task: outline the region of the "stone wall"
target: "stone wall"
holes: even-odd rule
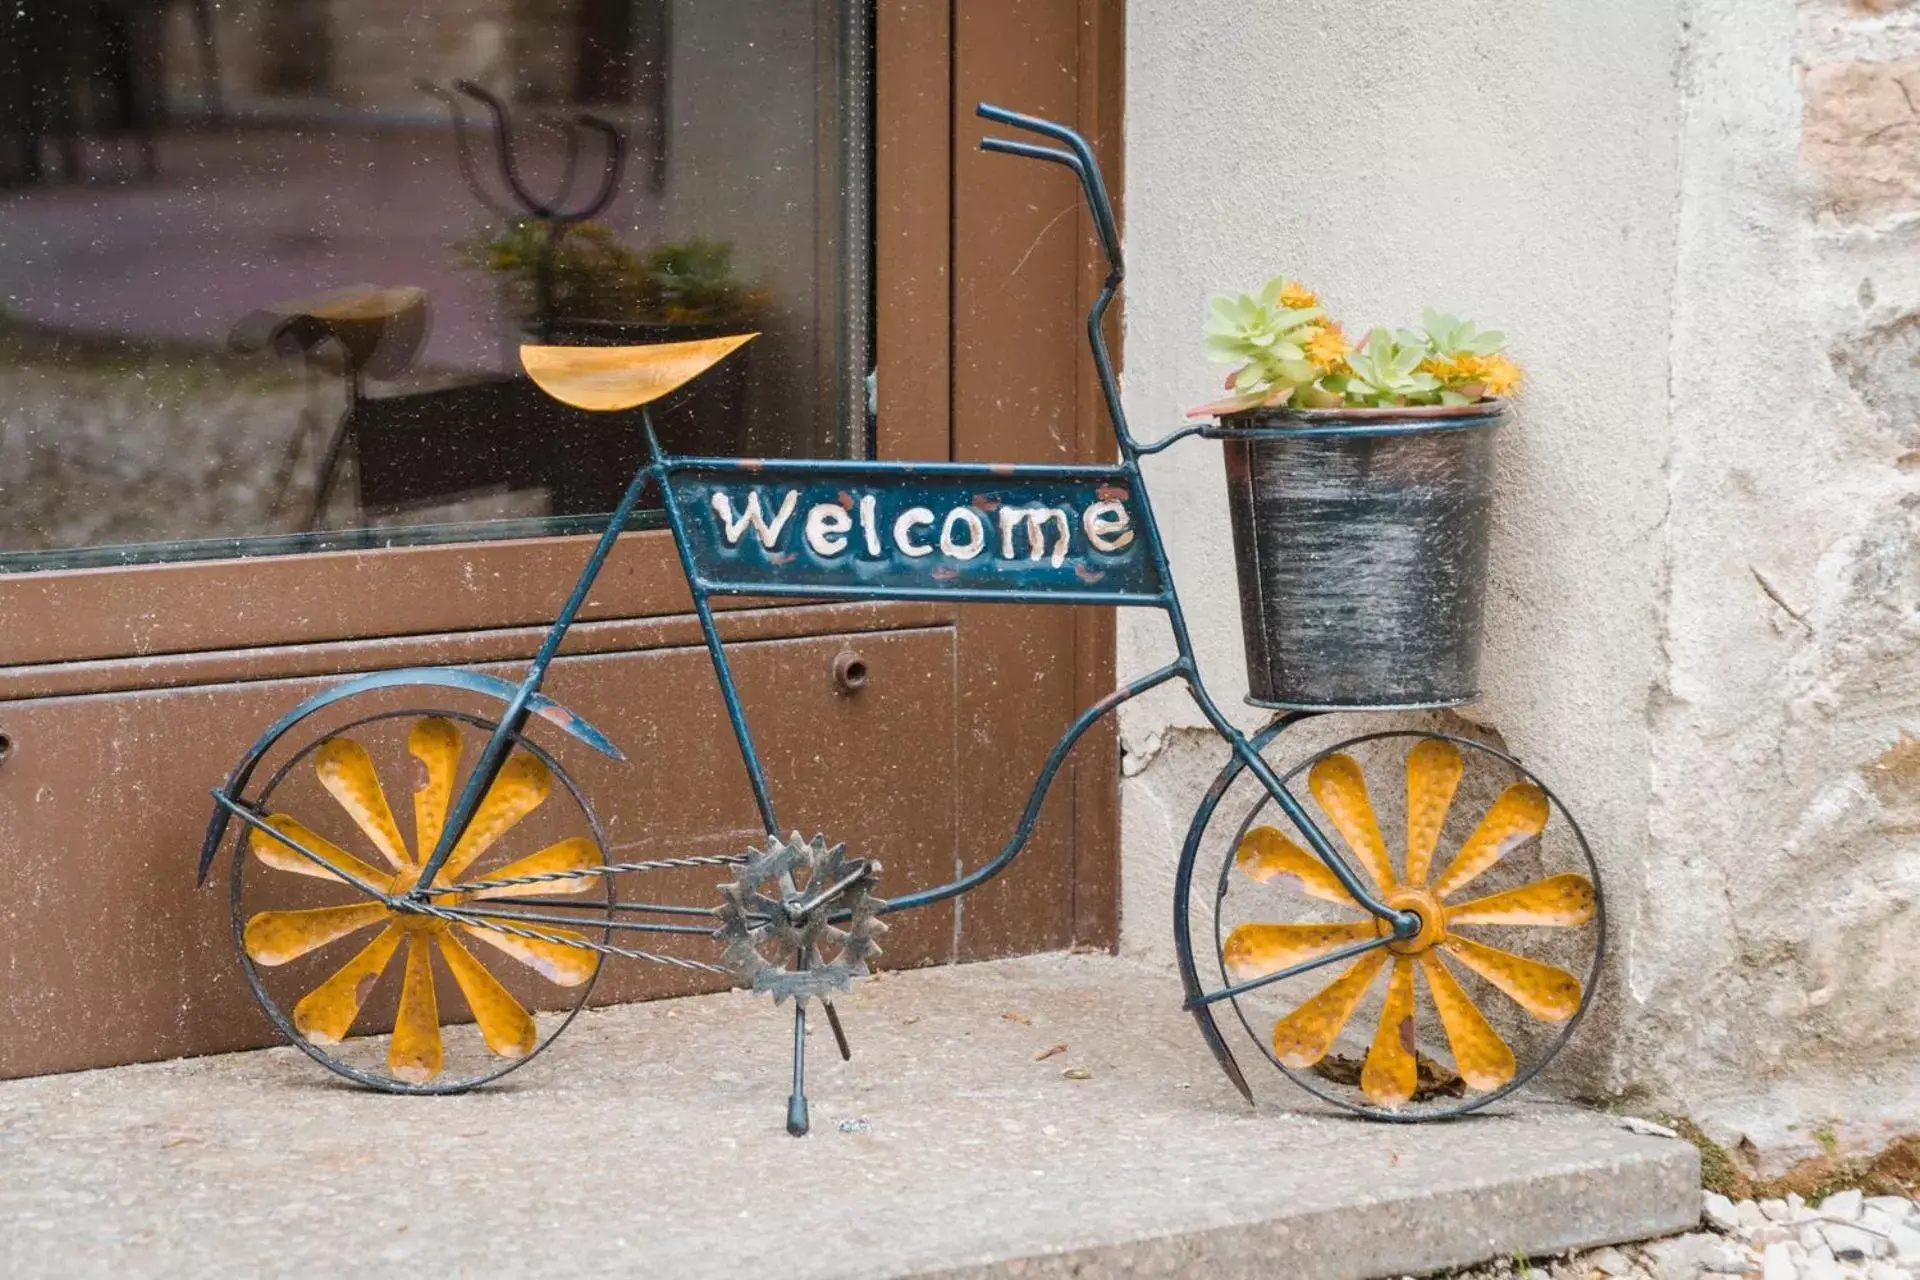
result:
[[[1519,414],[1503,434],[1483,702],[1464,710],[1561,788],[1600,852],[1616,926],[1604,1000],[1581,1034],[1568,1087],[1693,1113],[1718,1137],[1784,1157],[1830,1123],[1846,1143],[1869,1146],[1892,1128],[1920,1129],[1920,1003],[1903,973],[1920,950],[1920,685],[1916,487],[1920,485],[1920,116],[1920,5],[1810,0],[1634,0],[1578,7],[1499,0],[1466,9],[1440,0],[1200,6],[1137,0],[1129,6],[1127,402],[1137,430],[1152,435],[1219,383],[1199,339],[1207,294],[1283,272],[1304,276],[1340,316],[1406,324],[1426,301],[1506,329],[1529,376]],[[1172,691],[1123,719],[1124,944],[1129,951],[1166,958],[1171,870],[1190,812],[1225,753]],[[1211,446],[1165,457],[1152,472],[1210,681],[1228,703],[1244,690],[1218,456]],[[1146,670],[1165,649],[1157,621],[1128,618],[1121,632],[1122,675]]]
[[[1920,940],[1920,572],[1920,98],[1920,8],[1908,3],[1699,1],[1689,6],[1678,268],[1674,286],[1672,427],[1662,669],[1651,707],[1651,846],[1634,955],[1627,1077],[1684,1104],[1718,1135],[1750,1138],[1762,1151],[1811,1151],[1823,1125],[1857,1146],[1920,1127],[1920,1002],[1910,977]]]

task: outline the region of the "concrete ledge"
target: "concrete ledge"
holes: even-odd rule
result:
[[[492,1089],[460,1098],[389,1098],[335,1085],[292,1049],[0,1083],[0,1275],[184,1274],[206,1277],[381,1272],[806,1276],[1208,1274],[1307,1278],[1396,1274],[1663,1234],[1698,1221],[1697,1158],[1690,1145],[1629,1133],[1608,1117],[1537,1101],[1449,1125],[1387,1127],[1291,1109],[1309,1101],[1281,1086],[1254,1112],[1222,1080],[1184,1014],[1171,976],[1107,957],[1053,956],[884,976],[842,1004],[856,1059],[842,1066],[824,1034],[812,1041],[815,1136],[798,1142],[783,1134],[789,1022],[763,1000],[735,993],[586,1014],[546,1057]]]

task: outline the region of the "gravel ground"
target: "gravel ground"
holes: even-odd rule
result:
[[[1735,1201],[1710,1192],[1705,1197],[1703,1231],[1632,1245],[1605,1248],[1547,1260],[1506,1260],[1450,1274],[1457,1280],[1611,1280],[1690,1280],[1718,1276],[1756,1277],[1760,1280],[1905,1280],[1920,1276],[1920,1201],[1897,1196],[1868,1196],[1852,1189],[1834,1194],[1813,1205],[1792,1194],[1783,1200]]]

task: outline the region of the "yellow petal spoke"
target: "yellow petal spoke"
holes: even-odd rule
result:
[[[552,786],[552,776],[546,766],[528,752],[516,751],[509,757],[443,868],[443,875],[450,880],[457,877],[511,828],[546,801]]]
[[[1325,813],[1372,878],[1376,888],[1383,890],[1394,887],[1397,883],[1359,765],[1351,756],[1343,753],[1324,758],[1309,773],[1309,789]]]
[[[389,924],[369,944],[329,978],[297,1003],[293,1011],[293,1023],[301,1034],[317,1045],[335,1045],[346,1038],[366,998],[392,959],[404,934],[397,925]]]
[[[598,956],[595,952],[548,939],[561,938],[586,942],[586,935],[562,927],[543,924],[537,927],[543,938],[527,938],[482,926],[462,925],[469,935],[494,947],[533,969],[550,981],[562,986],[577,986],[589,980],[597,970]]]
[[[350,853],[322,837],[289,815],[276,813],[266,820],[268,826],[322,858],[330,866],[384,889],[390,889],[392,878],[390,873],[378,871]],[[327,880],[342,880],[267,831],[253,827],[249,837],[249,851],[263,864],[275,869]]]
[[[427,1083],[442,1071],[444,1055],[429,950],[426,937],[418,932],[409,937],[404,980],[388,1055],[388,1068],[396,1078],[414,1084]]]
[[[413,865],[380,784],[371,756],[359,742],[346,738],[333,738],[324,743],[315,753],[315,767],[318,779],[396,870],[407,872]]]
[[[441,834],[452,798],[462,750],[462,740],[458,727],[445,718],[433,717],[419,720],[409,733],[408,750],[417,763],[413,789],[413,810],[415,829],[415,847],[422,862],[433,852]]]
[[[1424,885],[1430,874],[1432,857],[1464,769],[1461,753],[1453,743],[1440,739],[1423,739],[1409,752],[1407,762],[1407,789],[1405,878],[1412,886]]]
[[[1243,923],[1232,930],[1223,947],[1224,966],[1233,981],[1240,982],[1263,976],[1327,953],[1340,947],[1368,940],[1377,935],[1371,921],[1318,924]]]
[[[1578,1009],[1582,991],[1580,982],[1575,976],[1553,965],[1528,959],[1511,952],[1456,935],[1448,937],[1441,945],[1463,964],[1503,992],[1535,1018],[1551,1022],[1565,1021]]]
[[[1456,1071],[1470,1088],[1484,1092],[1498,1088],[1511,1080],[1517,1067],[1513,1051],[1489,1023],[1435,951],[1419,957],[1423,974],[1454,1058]]]
[[[1325,1056],[1386,962],[1388,954],[1381,949],[1362,956],[1332,983],[1275,1024],[1272,1043],[1275,1056],[1285,1065],[1295,1068],[1308,1068]]]
[[[1575,873],[1562,873],[1499,893],[1464,903],[1447,910],[1448,925],[1526,925],[1550,927],[1572,927],[1584,924],[1593,917],[1595,906],[1594,886],[1586,877]]]
[[[274,966],[283,964],[345,936],[386,919],[389,913],[384,904],[372,901],[353,905],[298,910],[260,912],[249,920],[244,932],[244,941],[248,955],[261,965]]]
[[[1506,787],[1432,889],[1436,895],[1445,898],[1491,867],[1506,855],[1540,834],[1549,816],[1549,802],[1543,790],[1531,782],[1518,782]]]
[[[1412,961],[1405,957],[1395,957],[1374,1037],[1361,1073],[1361,1088],[1367,1098],[1378,1106],[1397,1107],[1411,1099],[1417,1085],[1417,1063],[1415,1051],[1414,984]]]
[[[443,958],[463,994],[488,1047],[494,1054],[507,1058],[522,1058],[532,1052],[536,1039],[534,1019],[481,962],[452,933],[440,933],[438,942]]]
[[[1302,848],[1273,826],[1263,825],[1250,829],[1241,841],[1235,857],[1240,869],[1254,880],[1275,885],[1314,898],[1347,905],[1358,905],[1337,877],[1317,856]]]
[[[589,837],[575,837],[558,843],[506,865],[487,875],[485,879],[507,879],[525,876],[570,872],[601,864],[598,844]],[[478,891],[471,896],[476,899],[533,894],[575,894],[590,891],[597,879],[588,875],[522,886],[510,886]]]

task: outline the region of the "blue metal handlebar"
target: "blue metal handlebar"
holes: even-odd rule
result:
[[[1104,253],[1117,283],[1125,270],[1115,215],[1098,163],[1088,142],[1079,134],[1066,126],[982,102],[975,110],[978,116],[996,123],[1042,135],[1065,145],[1066,151],[1025,142],[989,137],[980,142],[981,150],[1044,160],[1071,168],[1078,177],[1087,200]]]

